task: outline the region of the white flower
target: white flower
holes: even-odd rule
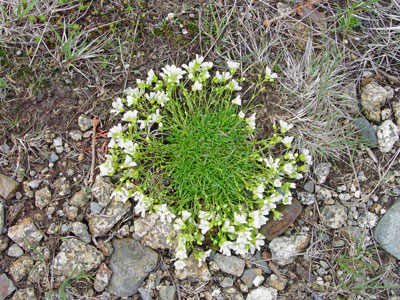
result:
[[[231,233],[235,233],[235,229],[231,224],[230,226],[230,222],[229,220],[225,220],[223,227],[220,229],[224,232]]]
[[[138,146],[138,144],[133,142],[132,140],[129,140],[122,145],[125,153],[127,153],[129,155],[134,156],[137,150]]]
[[[257,210],[250,213],[250,217],[253,219],[252,224],[252,226],[258,229],[261,228],[262,225],[266,224],[266,223],[268,219],[263,215],[261,211]]]
[[[127,155],[124,162],[121,166],[121,168],[128,168],[137,166],[136,161],[135,163],[129,155]]]
[[[198,81],[196,80],[192,87],[192,90],[195,91],[201,91],[202,89],[202,84]]]
[[[245,117],[245,113],[242,111],[240,111],[238,115],[239,117],[239,118],[243,119]]]
[[[128,88],[124,91],[127,95],[126,99],[127,101],[127,105],[130,106],[131,106],[137,103],[138,99],[142,96],[144,92],[141,89],[137,88],[131,89],[133,88]]]
[[[288,163],[284,165],[283,168],[284,172],[289,175],[291,175],[295,170],[292,164]]]
[[[312,157],[312,156],[308,154],[310,153],[308,149],[303,149],[302,154],[304,155],[306,164],[311,165],[313,164]]]
[[[120,134],[121,136],[123,132],[123,128],[121,124],[119,123],[118,125],[114,126],[111,128],[110,129],[107,135],[108,137],[115,138],[119,138]]]
[[[276,158],[274,162],[274,160],[271,156],[268,158],[264,158],[263,160],[268,168],[269,168],[273,170],[279,169],[278,168],[280,159]]]
[[[281,187],[282,185],[281,181],[279,180],[281,179],[275,179],[275,181],[273,183],[274,187]]]
[[[241,104],[242,104],[240,95],[236,95],[238,96],[236,98],[232,100],[232,103],[237,105],[241,106]]]
[[[156,123],[160,121],[161,121],[162,117],[160,114],[160,110],[158,109],[156,109],[156,112],[149,115],[148,118],[148,119],[150,123]]]
[[[212,227],[211,223],[204,219],[201,219],[199,224],[198,226],[200,230],[201,228],[201,233],[204,234],[206,234],[208,230],[210,230]]]
[[[185,73],[187,72],[179,68],[174,65],[167,65],[163,68],[162,69],[163,73],[160,74],[163,79],[167,81],[165,82],[173,82],[178,83]]]
[[[234,211],[234,216],[235,222],[237,222],[239,224],[243,224],[247,223],[246,219],[246,215],[244,214],[238,214],[235,212]]]
[[[225,72],[221,74],[219,71],[217,71],[214,78],[216,82],[225,82],[230,79],[232,75],[228,72]]]
[[[202,70],[208,70],[212,68],[213,67],[213,63],[211,62],[203,62],[200,67],[201,67]],[[208,76],[207,79],[209,76],[208,74]]]
[[[150,69],[147,75],[147,79],[146,80],[147,84],[151,85],[152,83],[157,81],[157,77],[152,69]]]
[[[163,205],[159,205],[155,206],[155,209],[158,214],[160,217],[161,221],[165,223],[166,221],[169,223],[171,223],[172,219],[176,217],[175,216],[168,208],[166,204],[161,204]]]
[[[295,189],[296,188],[296,184],[294,183],[290,183],[290,188]]]
[[[173,13],[168,13],[168,14],[166,18],[167,22],[168,21],[172,20],[175,16],[175,14]]]
[[[230,90],[231,92],[235,91],[239,91],[243,89],[242,88],[235,79],[232,79],[228,84],[227,86],[226,84],[226,88]]]
[[[279,120],[280,128],[281,133],[283,134],[290,130],[293,126],[292,124],[288,124],[288,123],[282,120]]]
[[[112,159],[113,158],[109,155],[107,155],[107,159],[104,163],[99,166],[100,170],[100,176],[107,176],[111,175],[114,171]]]
[[[240,64],[237,62],[235,62],[230,60],[228,61],[227,62],[228,68],[230,69],[231,73],[235,73],[238,68],[239,68]]]
[[[264,188],[264,184],[262,183],[260,183],[256,189],[257,190],[253,191],[254,194],[257,198],[262,199],[263,199],[263,194],[265,189]]]
[[[250,117],[246,119],[246,121],[250,130],[255,130],[256,126],[256,113],[253,113]]]
[[[274,81],[272,80],[278,78],[277,74],[276,73],[272,73],[272,72],[271,68],[267,66],[265,69],[265,77],[267,80]]]
[[[124,111],[124,108],[123,103],[121,98],[116,98],[114,102],[112,104],[113,110],[112,108],[110,112],[116,114],[116,115]]]
[[[211,251],[213,250],[210,249],[208,250],[203,253],[202,254],[198,259],[199,262],[198,267],[201,267],[203,261],[204,262],[205,262],[207,258],[211,255]]]
[[[122,119],[122,121],[130,122],[132,123],[136,123],[138,112],[137,110],[132,110],[134,111],[127,111],[124,115]]]
[[[182,216],[182,220],[185,221],[191,216],[191,213],[185,210],[183,210],[181,214]]]
[[[182,230],[185,225],[182,219],[180,218],[176,218],[174,222],[173,227],[176,231],[178,231]]]
[[[282,143],[288,148],[290,147],[292,142],[294,138],[293,136],[286,136],[282,139]]]
[[[230,250],[233,245],[233,243],[229,241],[225,241],[220,247],[220,252],[225,255],[227,256],[231,256],[231,250]]]
[[[112,194],[111,193],[111,198],[113,198],[117,201],[120,201],[124,203],[127,201],[130,196],[129,194],[130,194],[128,190],[126,188],[122,187],[121,188],[114,190]]]
[[[187,258],[187,256],[186,249],[182,249],[177,251],[176,250],[175,257],[179,259],[183,259]]]
[[[178,261],[175,261],[174,265],[177,270],[181,270],[184,269],[184,268],[186,265],[185,261],[181,260],[176,260]]]

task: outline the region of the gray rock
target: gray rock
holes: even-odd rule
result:
[[[78,270],[75,275],[79,274],[79,270],[83,270],[88,272],[98,267],[104,258],[101,252],[94,247],[87,244],[77,239],[72,238],[70,239],[66,239],[62,244],[59,252],[55,258],[52,264],[53,274],[58,275],[62,275],[67,277],[71,275],[75,269]]]
[[[0,233],[1,235],[4,225],[4,207],[3,203],[0,202]]]
[[[331,164],[329,163],[320,163],[314,167],[314,174],[316,175],[318,184],[319,183],[320,184],[326,183],[325,182],[330,172]]]
[[[393,112],[396,122],[397,125],[400,126],[400,103],[399,101],[397,102],[392,102]]]
[[[230,288],[226,288],[222,289],[222,293],[223,293],[227,300],[244,300],[244,298],[241,292],[239,291],[234,287],[228,287]]]
[[[8,155],[9,154],[11,150],[9,146],[7,144],[4,144],[0,145],[0,151],[1,151],[6,155]]]
[[[92,128],[92,122],[91,118],[88,117],[84,115],[80,115],[78,119],[78,125],[83,132],[88,130]]]
[[[157,212],[152,214],[147,214],[143,219],[142,217],[135,219],[134,226],[134,237],[140,240],[142,244],[143,244],[154,249],[174,249],[174,243],[168,243],[168,238],[174,236],[174,232],[172,227],[170,223],[166,222],[162,222]]]
[[[97,176],[95,182],[92,187],[91,191],[93,196],[97,199],[98,203],[103,207],[106,207],[110,201],[112,192],[114,191],[114,187],[112,183],[108,180],[108,178],[100,176]]]
[[[0,196],[6,199],[6,200],[10,200],[12,198],[19,187],[19,183],[9,178],[1,173],[0,174]]]
[[[386,100],[388,93],[383,87],[379,85],[375,82],[371,82],[364,87],[361,93],[361,105],[364,111],[363,112],[366,117],[370,120],[377,123],[381,121],[381,108],[384,104]]]
[[[0,275],[0,299],[4,299],[13,293],[16,289],[13,283],[7,276],[4,272],[3,274]]]
[[[224,277],[224,278],[220,283],[221,287],[223,288],[227,288],[233,286],[234,282],[234,280],[232,278],[228,277]]]
[[[317,196],[317,199],[321,200],[327,204],[334,204],[332,203],[331,202],[332,198],[332,194],[331,191],[325,188],[320,188],[316,196]]]
[[[43,235],[37,228],[30,217],[29,217],[22,220],[17,224],[9,228],[7,235],[12,240],[24,249],[28,251],[32,250],[30,244],[34,247],[38,245],[40,241],[43,237]]]
[[[68,205],[68,204],[66,201],[63,205],[63,210],[64,214],[69,220],[74,221],[78,215],[78,209],[77,207]]]
[[[28,277],[27,282],[30,283],[38,285],[42,283],[48,275],[48,269],[44,263],[42,262],[44,261],[37,261],[34,266],[31,270]]]
[[[385,120],[379,127],[377,133],[379,146],[379,150],[383,153],[387,153],[391,151],[393,147],[393,146],[399,139],[399,130],[397,126],[390,120]]]
[[[114,250],[110,260],[109,266],[113,273],[111,277],[110,283],[107,288],[107,291],[112,294],[122,297],[129,297],[136,293],[143,282],[153,270],[157,267],[158,261],[158,253],[150,248],[140,245],[140,243],[131,238],[119,239],[114,238],[112,242]]]
[[[69,200],[68,202],[70,206],[71,205],[79,208],[83,208],[86,206],[90,199],[89,194],[83,189],[74,194]]]
[[[52,163],[54,163],[58,161],[59,159],[58,155],[54,152],[52,151],[50,154],[49,158],[49,162]]]
[[[42,181],[43,180],[36,179],[34,180],[33,180],[27,183],[29,184],[27,184],[30,188],[34,189],[37,189],[40,185]]]
[[[5,251],[3,250],[7,249],[9,241],[9,240],[7,236],[0,235],[0,252]]]
[[[16,244],[12,244],[14,245],[10,246],[7,252],[7,254],[8,256],[17,258],[23,255],[24,253],[23,249]]]
[[[159,294],[160,300],[178,300],[177,293],[175,286],[161,286],[159,290]]]
[[[297,192],[297,194],[298,198],[303,205],[310,205],[314,204],[315,200],[315,194],[304,191],[305,192]]]
[[[35,291],[33,287],[28,287],[26,288],[17,290],[14,294],[12,298],[9,300],[36,300]]]
[[[117,222],[119,222],[130,209],[132,204],[128,201],[124,203],[120,201],[113,199],[109,204],[102,215],[94,215],[88,216],[88,221],[89,227],[91,234],[95,237],[101,236],[107,234],[113,227]]]
[[[231,275],[238,276],[238,277],[242,275],[244,270],[245,265],[245,261],[244,260],[234,256],[228,256],[217,253],[214,258],[214,260],[217,264],[221,271]]]
[[[200,266],[198,261],[196,261],[192,254],[185,262],[186,262],[186,266],[181,270],[175,270],[175,274],[178,280],[185,280],[187,279],[194,282],[206,281],[210,281],[212,277],[211,276],[210,272],[206,263],[201,261]]]
[[[272,260],[278,264],[278,265],[283,266],[292,263],[295,259],[297,255],[304,251],[308,244],[310,240],[310,236],[306,233],[297,233],[293,235],[287,236],[277,237],[270,242],[269,247],[271,251],[272,256]]]
[[[46,207],[51,201],[52,196],[51,192],[47,186],[35,192],[35,205],[40,209],[42,209]]]
[[[142,300],[152,300],[152,296],[151,298],[149,291],[144,288],[139,288],[138,291],[140,293]]]
[[[28,275],[34,264],[34,263],[33,259],[26,255],[20,257],[12,263],[9,269],[9,275],[13,278],[14,282],[18,282],[22,280],[26,275]]]
[[[358,118],[354,120],[354,124],[356,125],[358,131],[360,132],[361,136],[360,142],[361,142],[366,145],[373,148],[378,146],[378,141],[376,133],[374,128],[367,119],[363,118]]]
[[[69,132],[70,137],[75,141],[81,141],[82,139],[82,132],[79,130],[73,130]]]
[[[308,179],[304,185],[304,189],[305,191],[310,193],[314,193],[315,187],[315,185],[313,181],[309,180]]]
[[[97,202],[91,202],[90,205],[90,209],[93,214],[99,214],[103,208],[104,207],[100,206]]]
[[[248,286],[250,289],[253,285],[253,282],[256,277],[261,274],[260,270],[255,268],[250,268],[252,269],[246,269],[243,274],[241,278],[240,278],[242,282]]]
[[[247,296],[246,300],[275,300],[277,297],[277,290],[273,289],[274,288],[269,288],[262,286],[256,289],[251,291]]]
[[[379,221],[374,231],[374,237],[377,242],[381,245],[384,250],[392,255],[397,259],[400,260],[400,201],[396,201],[393,205],[384,215]]]
[[[110,277],[111,279],[112,272],[107,266],[105,263],[102,263],[97,271],[94,283],[94,289],[99,293],[105,290],[105,289],[109,283]]]
[[[86,243],[90,243],[91,239],[91,237],[88,231],[88,227],[84,223],[78,222],[73,222],[71,226],[71,230],[74,234],[76,236],[81,240]]]
[[[268,274],[272,273],[272,270],[271,270],[267,261],[262,259],[261,251],[257,251],[255,255],[249,259],[253,262],[253,266],[262,270],[263,273]]]
[[[66,177],[62,177],[58,179],[53,183],[53,185],[54,189],[57,194],[62,197],[67,195],[70,194],[71,190],[71,186],[69,181]]]
[[[322,223],[329,227],[333,229],[337,229],[343,226],[346,222],[348,217],[346,212],[346,208],[342,205],[338,203],[337,204],[331,205],[327,205],[322,209],[321,214],[321,219]]]

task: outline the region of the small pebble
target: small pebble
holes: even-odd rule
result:
[[[52,151],[50,154],[49,158],[49,162],[52,163],[54,163],[58,161],[59,159],[58,155],[54,152]]]
[[[264,276],[260,275],[257,275],[253,281],[253,283],[255,287],[259,287],[264,281],[265,280]]]

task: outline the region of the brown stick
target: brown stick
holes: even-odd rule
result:
[[[92,156],[91,167],[91,171],[90,175],[89,182],[93,184],[94,182],[95,177],[94,176],[95,168],[96,148],[95,150],[96,140],[96,129],[99,123],[99,118],[98,120],[95,116],[92,121],[93,126],[92,133]]]

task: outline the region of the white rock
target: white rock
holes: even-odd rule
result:
[[[275,300],[277,297],[277,290],[273,289],[274,288],[269,288],[262,286],[256,289],[251,291],[247,296],[246,300]]]
[[[257,275],[253,281],[254,286],[258,287],[263,283],[265,279],[264,276],[260,275]]]
[[[387,153],[391,151],[396,141],[398,141],[399,137],[399,130],[397,126],[390,120],[387,120],[381,124],[378,129],[377,134],[378,139],[379,149],[382,153]]]
[[[309,234],[305,233],[298,233],[291,236],[283,236],[277,237],[272,240],[269,245],[272,255],[273,262],[276,262],[278,265],[283,266],[292,263],[295,259],[298,254],[304,251],[308,244],[310,240]]]
[[[316,175],[318,183],[321,184],[325,183],[326,180],[330,172],[331,166],[331,164],[329,163],[321,163],[317,165],[316,165],[314,169],[314,174]]]

